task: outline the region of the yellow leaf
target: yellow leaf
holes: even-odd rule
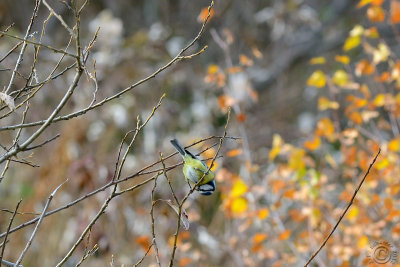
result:
[[[311,65],[321,64],[325,64],[326,62],[325,58],[323,57],[315,57],[311,59],[310,62]]]
[[[305,164],[304,160],[305,154],[306,154],[304,150],[299,148],[294,148],[289,158],[289,167],[294,170],[299,170],[305,168]]]
[[[358,4],[357,5],[358,8],[364,7],[364,6],[369,4],[374,0],[360,0]]]
[[[376,164],[376,168],[379,170],[381,170],[385,168],[389,165],[389,160],[387,158],[383,158],[385,159],[382,159]]]
[[[217,65],[213,64],[212,64],[208,66],[207,73],[213,75],[211,74],[215,74],[219,72],[219,67]]]
[[[392,139],[388,144],[388,149],[392,151],[399,151],[400,147],[400,142],[399,138],[395,138],[397,139]]]
[[[358,246],[360,249],[364,249],[368,247],[369,247],[369,240],[367,236],[363,235],[358,241]]]
[[[247,186],[242,179],[238,178],[239,179],[236,179],[233,185],[230,195],[233,197],[237,197],[241,196],[247,192],[248,188]]]
[[[286,230],[285,231],[280,233],[279,236],[279,240],[283,241],[288,239],[290,237],[291,233],[292,232],[288,229]]]
[[[336,55],[335,58],[336,61],[339,62],[340,62],[346,65],[350,63],[350,58],[348,56],[344,56]]]
[[[350,207],[350,208],[347,214],[347,217],[351,220],[355,219],[358,215],[359,214],[359,210],[358,207],[354,206]]]
[[[349,36],[346,40],[344,45],[343,48],[344,51],[348,51],[360,45],[361,41],[361,40],[360,36]]]
[[[279,155],[281,148],[279,147],[274,147],[270,150],[269,154],[269,158],[270,160],[274,160],[275,159],[277,155]]]
[[[387,61],[387,60],[390,55],[390,51],[388,47],[385,44],[381,43],[379,44],[378,45],[378,49],[375,49],[373,52],[373,62],[376,64]]]
[[[316,88],[321,88],[325,86],[326,84],[326,79],[325,74],[320,70],[314,71],[307,81],[307,84],[311,86],[318,87]]]
[[[374,98],[373,102],[375,106],[379,107],[384,105],[385,103],[385,94],[379,94]]]
[[[239,198],[235,198],[232,202],[231,208],[232,212],[236,215],[239,215],[246,211],[247,211],[248,205],[247,199],[240,197]]]
[[[269,153],[269,158],[270,160],[274,160],[279,153],[280,153],[281,149],[281,147],[283,144],[284,143],[283,140],[279,134],[274,134],[273,139],[272,146],[273,146]]]
[[[318,108],[321,110],[334,109],[338,109],[339,107],[339,103],[334,101],[331,101],[325,97],[320,97],[318,100]]]
[[[267,218],[269,214],[269,212],[268,208],[262,208],[264,209],[260,209],[257,214],[257,216],[260,217],[258,218],[262,220]]]
[[[314,139],[305,141],[304,143],[304,147],[309,150],[313,151],[319,148],[321,144],[321,141],[319,137],[314,137]]]
[[[348,82],[348,77],[347,73],[343,70],[337,70],[334,74],[333,78],[333,82],[339,86],[343,86],[347,84]]]

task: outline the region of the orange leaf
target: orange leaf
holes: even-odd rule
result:
[[[294,195],[296,192],[297,191],[293,188],[288,190],[281,196],[291,199],[293,199]]]
[[[247,55],[242,54],[240,55],[239,56],[239,61],[241,65],[248,66],[252,66],[253,64],[253,60],[246,56]]]
[[[291,233],[292,232],[288,229],[283,232],[279,234],[279,240],[283,241],[288,239],[290,237]]]
[[[373,73],[374,71],[374,66],[370,64],[368,60],[364,59],[365,60],[361,60],[357,65],[355,70],[355,74],[358,76],[365,75],[369,75]]]
[[[267,218],[269,214],[269,212],[268,208],[262,208],[264,209],[260,209],[257,213],[258,218],[262,220]]]
[[[237,115],[236,118],[239,122],[244,122],[246,119],[246,115],[243,113],[241,113]]]
[[[395,138],[397,139],[392,139],[388,144],[388,149],[392,151],[399,151],[400,149],[400,142],[399,138]]]
[[[214,64],[211,64],[208,66],[207,73],[211,75],[215,74],[219,72],[219,68],[218,66]]]
[[[396,0],[392,0],[391,2],[390,9],[390,22],[395,24],[400,22],[400,2]]]
[[[328,118],[322,118],[318,121],[317,126],[315,133],[315,134],[319,136],[323,136],[329,139],[332,137],[335,131],[334,125],[330,119]]]
[[[372,6],[367,9],[367,16],[370,21],[375,23],[379,22],[383,22],[385,17],[385,14],[383,10],[380,6]]]
[[[208,11],[209,7],[204,7],[206,8],[203,8],[197,18],[197,20],[199,23],[203,23],[207,17],[209,12]],[[214,15],[214,9],[211,9],[210,11],[210,15],[209,20],[211,20],[211,19]]]
[[[280,192],[284,187],[285,189],[286,183],[287,182],[280,180],[274,180],[272,181],[271,182],[271,188],[274,194],[276,194]]]
[[[390,77],[390,73],[388,72],[383,72],[381,75],[376,77],[375,80],[379,82],[384,82],[388,81]]]
[[[319,148],[321,144],[321,141],[319,137],[314,137],[314,139],[305,141],[304,143],[304,147],[309,150],[313,151]]]
[[[144,251],[147,251],[148,247],[149,249],[150,243],[151,245],[150,238],[147,236],[144,235],[140,236],[135,240],[140,246]]]
[[[193,259],[191,258],[185,257],[187,258],[181,258],[179,261],[179,267],[184,267],[188,265],[193,262]]]
[[[335,58],[336,61],[339,62],[340,62],[346,65],[350,63],[350,58],[348,56],[344,56],[336,55]]]
[[[268,235],[265,233],[256,233],[253,237],[253,243],[258,244],[256,243],[260,243],[267,239]]]
[[[360,113],[358,112],[352,112],[351,114],[350,112],[349,119],[352,121],[357,124],[362,124],[362,117]]]
[[[218,102],[219,106],[223,112],[227,112],[228,108],[235,104],[235,99],[227,95],[222,95],[218,97]]]
[[[234,157],[242,154],[243,150],[242,152],[242,149],[233,149],[229,151],[225,154],[229,157]]]
[[[226,69],[227,73],[231,74],[241,72],[243,71],[243,68],[239,66],[233,66],[231,67]]]

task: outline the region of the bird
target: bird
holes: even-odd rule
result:
[[[184,161],[183,172],[184,175],[187,180],[194,184],[198,183],[200,179],[202,179],[196,189],[200,194],[208,196],[214,193],[216,187],[215,180],[215,176],[208,166],[197,157],[187,150],[182,147],[176,139],[169,140],[171,143],[181,155]]]

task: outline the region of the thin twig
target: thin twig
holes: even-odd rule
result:
[[[34,230],[31,235],[31,236],[26,245],[20,256],[17,261],[16,260],[15,266],[17,266],[20,264],[29,248],[30,247],[35,236],[43,219],[46,212],[49,206],[51,201],[59,188],[69,180],[67,179],[62,183],[50,194],[38,222]]]
[[[227,134],[227,128],[229,124],[231,111],[229,108],[223,136],[220,139],[219,145],[217,150],[215,154],[207,171],[203,173],[203,175],[194,186],[193,186],[182,200],[178,207],[178,218],[176,230],[174,236],[174,241],[170,260],[169,267],[173,267],[175,254],[177,248],[177,244],[178,236],[181,225],[181,218],[184,204],[192,193],[193,193],[203,180],[206,175],[210,170],[214,163],[214,162],[218,155],[224,141]]]
[[[118,184],[146,174],[153,173],[153,171],[146,173],[145,171],[150,168],[160,163],[159,160],[155,162],[142,168],[142,169],[135,173],[119,180],[111,181],[104,185],[64,205],[60,207],[50,211],[45,214],[45,217],[52,215],[77,204],[84,200],[93,196],[99,193],[116,184]],[[126,192],[134,190],[144,185],[153,180],[155,176],[153,176],[143,182],[133,186],[125,190],[115,193],[116,195],[120,195]],[[39,217],[37,217],[30,220],[11,229],[10,232],[11,233],[15,232],[38,221]],[[220,136],[211,136],[195,142],[184,148],[189,148],[200,143],[213,139],[218,138],[223,138]],[[182,165],[182,162],[165,168],[167,172],[168,171]],[[164,158],[164,160],[170,158],[179,152],[175,152]],[[224,138],[228,139],[237,140],[241,138],[235,137],[228,137],[228,136]],[[4,237],[5,232],[0,234],[0,238]],[[162,173],[162,168],[158,172]]]
[[[381,151],[380,147],[378,151],[378,152],[369,166],[367,170],[355,191],[350,201],[337,222],[323,242],[319,248],[311,257],[304,266],[308,266],[326,244],[344,217],[348,210],[351,206],[357,194],[368,175],[370,171]]]
[[[76,38],[76,36],[74,32],[72,30],[66,23],[60,15],[56,13],[52,7],[48,4],[46,0],[42,0],[44,5],[47,7],[51,14],[55,16],[69,33],[73,38]]]
[[[15,76],[21,63],[26,49],[27,43],[28,42],[24,42],[23,44],[19,55],[15,66],[8,85],[5,91],[5,94],[7,94],[10,90],[14,82]],[[33,24],[38,12],[40,4],[40,2],[41,1],[37,0],[35,1],[35,5],[32,16],[30,20],[30,22],[26,31],[25,36],[23,39],[27,39],[31,32],[31,31]],[[4,32],[1,33],[8,36],[8,33]]]
[[[17,204],[15,208],[11,218],[8,226],[7,229],[5,237],[3,244],[2,249],[0,253],[0,266],[2,261],[5,249],[7,242],[8,235],[11,228],[11,226],[13,222],[18,209],[22,201],[22,199],[20,199]]]
[[[113,95],[108,97],[97,103],[88,107],[75,112],[71,113],[67,115],[57,117],[52,120],[52,122],[57,122],[63,120],[68,120],[82,115],[111,101],[130,91],[140,85],[150,80],[156,76],[161,72],[168,68],[178,61],[186,59],[183,54],[199,40],[203,33],[210,16],[210,11],[214,4],[213,0],[209,7],[209,11],[208,15],[204,21],[200,30],[194,39],[186,46],[172,59],[166,64],[147,77],[142,79],[119,92]],[[44,124],[47,121],[45,120],[35,122],[10,126],[0,127],[0,131],[5,130],[9,130],[19,128],[31,127]],[[67,54],[78,58],[80,57],[64,52]],[[50,48],[56,51],[58,51],[53,48]],[[0,33],[4,33],[1,30]],[[36,45],[41,45],[40,43]],[[196,53],[197,55],[201,53]]]
[[[116,192],[119,183],[115,183],[121,175],[124,164],[132,146],[139,132],[146,126],[150,119],[154,116],[155,112],[161,105],[162,101],[165,97],[165,94],[163,94],[160,99],[156,106],[154,106],[152,112],[142,124],[140,124],[140,120],[138,116],[138,119],[136,128],[134,131],[134,135],[131,140],[121,160],[120,164],[118,164],[119,158],[121,154],[122,148],[123,143],[128,134],[132,132],[132,131],[128,132],[125,136],[121,143],[118,155],[114,176],[111,182],[115,184],[111,192],[96,215],[87,226],[78,239],[71,248],[61,261],[56,265],[58,267],[63,265],[72,255],[75,250],[79,245],[82,241],[86,235],[91,229],[95,223],[101,216],[105,211],[112,199],[119,195]]]
[[[151,193],[151,207],[150,211],[151,223],[151,230],[153,239],[152,240],[152,244],[154,245],[155,251],[156,252],[155,255],[156,261],[159,267],[161,267],[161,265],[159,257],[159,252],[156,240],[155,228],[154,209],[156,202],[154,197],[155,193],[155,190],[157,186],[157,180],[158,176],[156,176],[154,180],[154,184]]]

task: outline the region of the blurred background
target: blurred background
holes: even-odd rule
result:
[[[208,46],[203,53],[172,65],[154,78],[116,99],[80,117],[52,124],[42,137],[42,142],[60,133],[59,138],[41,148],[23,154],[39,167],[12,164],[0,186],[0,230],[4,233],[17,200],[23,199],[19,212],[27,212],[16,217],[13,227],[38,215],[28,213],[40,213],[49,194],[68,177],[67,182],[56,195],[50,209],[61,206],[102,186],[110,180],[114,171],[119,145],[126,132],[135,128],[138,115],[144,121],[165,92],[163,103],[138,137],[124,167],[124,177],[157,160],[161,151],[165,156],[174,151],[168,140],[176,137],[184,146],[209,136],[223,134],[228,107],[233,108],[227,134],[241,140],[225,140],[221,157],[215,163],[217,190],[210,198],[193,194],[185,206],[191,224],[189,230],[180,232],[176,260],[177,266],[301,266],[316,249],[337,219],[378,147],[383,145],[386,161],[374,175],[374,184],[366,186],[370,193],[360,197],[364,200],[341,227],[315,262],[316,266],[360,266],[370,252],[369,241],[383,239],[396,245],[398,240],[397,213],[385,221],[380,213],[397,211],[397,191],[388,193],[387,189],[397,185],[398,151],[394,140],[398,140],[396,81],[398,38],[395,15],[396,1],[353,1],[273,0],[253,1],[217,0],[202,36],[184,55],[190,55]],[[208,1],[153,0],[141,1],[89,1],[81,16],[81,41],[86,47],[100,26],[99,34],[86,65],[89,71],[96,74],[98,82],[97,101],[118,92],[153,73],[177,55],[198,33],[207,14]],[[143,256],[151,242],[150,207],[151,183],[113,200],[91,232],[89,248],[98,243],[99,249],[82,264],[88,266],[109,266],[113,257],[115,266],[132,266]],[[45,219],[31,248],[23,262],[24,266],[52,266],[62,258],[97,212],[109,194],[105,191]],[[71,82],[74,73],[69,71],[44,86],[31,101],[26,121],[31,122],[47,118]],[[30,38],[64,50],[71,36],[44,6],[40,7]],[[9,34],[24,36],[35,2],[3,0],[0,4],[0,21],[3,30],[12,23]],[[157,239],[163,266],[168,263],[176,224],[176,213],[167,205],[160,203],[155,209]],[[71,100],[62,111],[63,115],[89,106],[96,88],[91,78],[84,74]],[[15,261],[34,228],[29,226],[11,235],[5,251],[5,259]],[[45,79],[62,55],[42,48],[37,61],[35,77],[38,81]],[[34,47],[29,45],[14,85],[13,90],[23,88],[33,60]],[[18,49],[0,62],[2,86],[7,86],[18,55]],[[182,198],[189,189],[179,167],[168,173],[177,196]],[[48,1],[72,28],[74,15],[62,1]],[[160,176],[155,198],[172,199],[166,179]],[[23,109],[19,109],[9,116],[1,119],[0,127],[21,123]],[[3,36],[0,40],[0,53],[2,58],[19,40]],[[66,266],[74,266],[83,257],[85,246],[83,242]],[[15,134],[14,130],[0,132],[2,146],[11,144]],[[142,266],[156,266],[153,249],[143,262]],[[214,139],[191,148],[196,153],[213,144]],[[147,177],[141,177],[120,185],[120,189],[136,184]],[[34,132],[35,127],[23,129],[22,140]],[[61,70],[72,64],[74,60],[66,58],[60,65]],[[167,165],[178,163],[181,159],[177,155],[166,161]],[[370,112],[356,115],[353,106]],[[203,158],[212,157],[216,149],[205,152]],[[381,103],[374,97],[384,93]],[[381,78],[386,71],[390,78]],[[361,105],[355,98],[365,100]],[[45,35],[40,36],[45,24]]]

